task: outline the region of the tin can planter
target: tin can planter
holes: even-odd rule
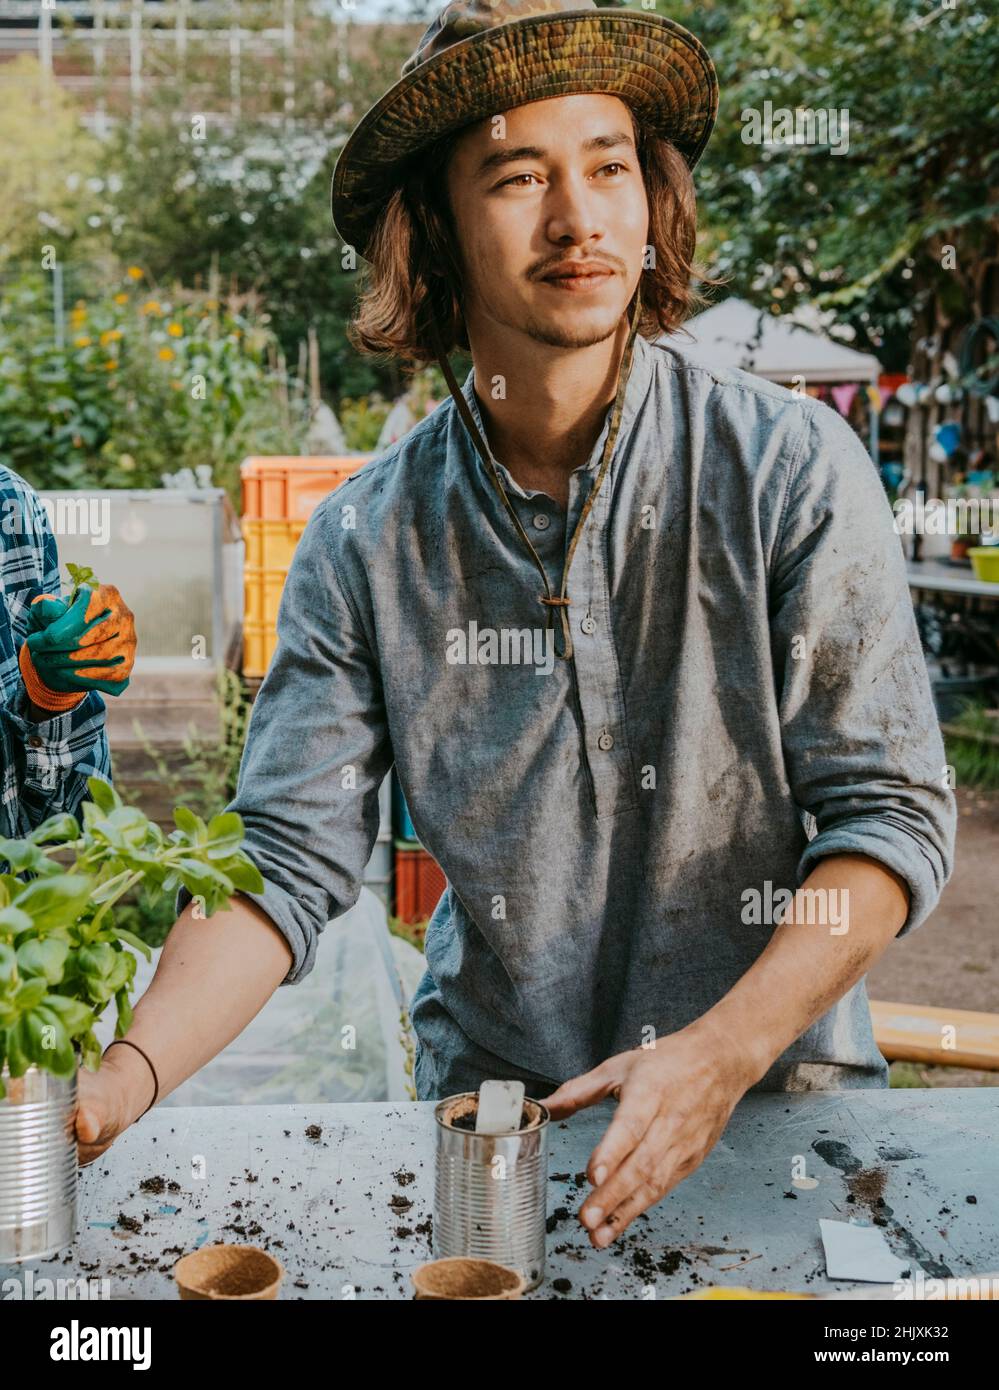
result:
[[[472,1128],[478,1101],[474,1091],[443,1099],[434,1109],[437,1135],[433,1232],[434,1255],[438,1258],[464,1257],[489,1260],[520,1273],[528,1290],[537,1286],[543,1279],[546,1225],[548,1110],[539,1102],[525,1098],[520,1130],[502,1134],[476,1134]]]
[[[32,1064],[21,1078],[11,1078],[5,1065],[1,1074],[7,1094],[0,1099],[0,1265],[50,1257],[73,1242],[76,1228],[78,1167],[74,1120],[77,1088],[76,1075],[62,1080]]]

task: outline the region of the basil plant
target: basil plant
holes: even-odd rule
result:
[[[133,1017],[129,1000],[136,960],[128,945],[150,959],[150,949],[139,937],[115,926],[114,904],[137,885],[172,894],[182,885],[203,902],[206,915],[229,908],[231,895],[238,891],[262,892],[263,877],[241,847],[244,833],[241,816],[227,811],[206,822],[183,806],[173,811],[176,828],[168,836],[136,807],[125,805],[112,785],[96,777],[88,780],[91,800],[82,803],[82,825],[69,813],[54,815],[25,838],[0,841],[0,938],[0,1072],[5,1061],[12,1079],[22,1076],[32,1063],[63,1079],[73,1076],[80,1060],[90,1071],[98,1069],[102,1052],[93,1027],[113,998],[117,1007],[116,1038],[126,1035]],[[0,1098],[7,1094],[0,1074]]]

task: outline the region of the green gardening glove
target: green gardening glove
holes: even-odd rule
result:
[[[136,641],[133,615],[114,586],[102,585],[93,590],[86,586],[81,587],[71,605],[62,599],[40,596],[30,608],[28,632],[22,652],[22,672],[27,686],[26,661],[46,691],[69,695],[96,689],[108,695],[118,695],[127,687],[134,662]],[[45,707],[44,699],[34,701]]]

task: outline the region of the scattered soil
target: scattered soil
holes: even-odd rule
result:
[[[855,1200],[861,1203],[873,1213],[885,1206],[884,1194],[887,1182],[887,1170],[881,1167],[875,1167],[861,1170],[848,1176],[847,1181],[848,1190]]]

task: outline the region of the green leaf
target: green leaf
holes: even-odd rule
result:
[[[88,1070],[93,1072],[99,1070],[102,1054],[101,1045],[91,1027],[77,1039],[80,1050],[82,1064]]]
[[[18,1078],[24,1075],[33,1060],[24,1049],[27,1038],[23,1026],[23,1018],[18,1018],[14,1023],[7,1027],[5,1037],[5,1047],[10,1073],[13,1078]]]
[[[39,846],[25,839],[16,840],[0,839],[0,861],[6,862],[14,875],[36,872],[48,861]]]
[[[186,806],[179,806],[174,809],[173,816],[175,823],[179,829],[189,836],[197,834],[198,818]]]
[[[221,866],[226,874],[230,878],[235,889],[246,892],[263,893],[265,886],[263,878],[257,866],[245,856],[241,856],[225,863]]]
[[[24,976],[43,976],[49,985],[59,984],[62,979],[66,960],[69,950],[68,942],[50,937],[44,940],[30,939],[18,948],[16,956],[18,970]]]
[[[0,942],[0,987],[9,986],[17,977],[17,954],[11,945]]]
[[[29,915],[35,928],[41,932],[68,925],[78,919],[87,906],[93,883],[91,878],[73,874],[61,874],[49,878],[35,880],[24,886],[13,905]]]
[[[90,777],[87,782],[88,787],[92,801],[105,815],[122,806],[121,800],[114,788],[104,779],[97,777]]]
[[[70,1077],[76,1069],[76,1061],[70,1034],[64,1021],[55,1010],[42,1005],[21,1020],[21,1024],[24,1050],[37,1064],[53,1074],[62,1077]]]
[[[57,994],[50,994],[44,1002],[44,1007],[53,1011],[61,1020],[71,1036],[75,1036],[81,1033],[90,1025],[94,1016],[93,1009],[83,1001]]]
[[[67,813],[60,813],[49,818],[33,830],[28,837],[33,844],[38,845],[50,843],[63,843],[67,841],[77,839],[80,835],[80,827],[75,817]]]
[[[117,939],[126,943],[140,952],[148,962],[152,960],[152,951],[148,944],[139,937],[131,932],[122,928],[114,927],[114,934]]]
[[[28,914],[17,907],[10,906],[0,911],[0,936],[16,937],[33,927],[33,920]]]
[[[45,978],[32,978],[21,982],[14,996],[14,1006],[23,1013],[31,1011],[45,998],[47,991],[47,983]]]
[[[73,586],[73,596],[80,587],[85,585],[92,588],[97,588],[99,583],[93,569],[87,566],[81,566],[67,562],[66,568]]]
[[[242,819],[236,812],[224,812],[212,818],[208,825],[208,835],[207,846],[209,857],[214,859],[231,853],[239,848],[244,839],[244,828]]]
[[[214,865],[186,858],[179,861],[178,868],[184,885],[193,893],[199,893],[208,896],[221,890],[224,894],[231,894],[234,890],[233,881]]]
[[[124,1037],[130,1029],[133,1019],[133,1012],[126,990],[121,990],[116,994],[117,1018],[115,1033],[115,1037]]]

